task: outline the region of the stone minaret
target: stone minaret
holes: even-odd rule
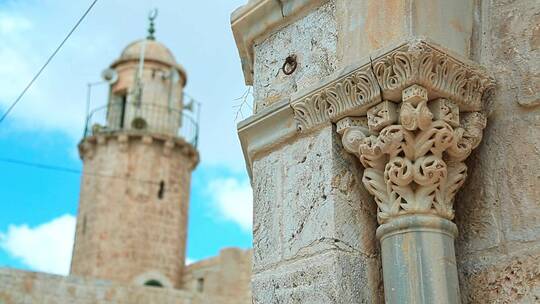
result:
[[[196,149],[197,129],[196,122],[188,117],[183,108],[183,89],[186,83],[186,74],[167,47],[154,40],[152,22],[148,38],[129,44],[117,60],[104,73],[104,78],[111,83],[108,105],[89,114],[86,132],[79,146],[80,155],[84,163],[74,249],[71,270],[72,275],[89,276],[128,283],[180,288],[184,265],[191,172],[198,163],[198,153]]]

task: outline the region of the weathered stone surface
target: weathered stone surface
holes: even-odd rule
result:
[[[346,72],[338,72],[317,85],[294,96],[291,101],[299,129],[305,131],[330,121],[335,123],[346,116],[364,116],[369,109],[386,100],[416,106],[419,101],[442,97],[450,99],[462,112],[481,111],[484,102],[482,98],[495,84],[493,78],[478,65],[462,57],[454,57],[449,50],[443,49],[424,39],[403,40],[399,45],[379,51],[378,57],[371,57],[347,67]],[[379,114],[386,109],[376,109]]]
[[[473,155],[470,163],[472,176],[457,199],[460,210],[457,219],[463,238],[458,245],[475,249],[484,249],[498,245],[503,246],[508,242],[524,242],[539,242],[540,226],[540,177],[536,168],[540,168],[540,118],[537,108],[524,108],[518,104],[530,90],[525,87],[528,83],[540,82],[540,77],[529,73],[540,69],[540,63],[536,59],[540,51],[532,46],[534,38],[530,29],[534,28],[540,12],[532,1],[505,1],[494,3],[483,0],[482,21],[481,29],[486,30],[476,47],[475,55],[480,62],[494,71],[498,85],[492,99],[488,128],[486,128],[484,142]]]
[[[367,231],[366,218],[369,211],[352,207],[348,209],[339,204],[361,196],[364,187],[359,184],[363,171],[354,160],[345,160],[347,170],[339,171],[337,152],[312,147],[316,145],[329,145],[331,136],[324,137],[329,124],[343,118],[336,113],[353,116],[366,116],[365,110],[347,114],[347,107],[339,108],[334,101],[342,95],[358,97],[353,89],[362,79],[370,83],[364,91],[373,99],[366,109],[383,100],[402,101],[387,97],[401,97],[391,93],[375,99],[382,91],[390,89],[407,71],[406,58],[395,56],[394,65],[381,75],[393,75],[381,81],[372,77],[377,71],[377,59],[388,51],[397,49],[403,40],[426,38],[448,51],[433,61],[436,65],[419,71],[428,71],[426,81],[459,75],[450,71],[444,60],[450,58],[459,58],[475,71],[477,64],[495,78],[497,86],[493,94],[476,94],[494,84],[481,73],[474,73],[463,78],[455,77],[457,90],[449,89],[450,93],[458,92],[465,81],[484,79],[481,90],[474,82],[464,90],[474,96],[475,107],[467,107],[467,102],[460,102],[466,94],[433,94],[432,88],[428,88],[427,105],[435,118],[457,129],[470,117],[469,111],[489,119],[482,144],[466,160],[468,179],[455,198],[455,220],[459,230],[456,249],[462,299],[466,303],[535,303],[539,283],[537,264],[540,229],[540,147],[540,118],[538,112],[540,85],[540,69],[539,8],[535,1],[502,0],[452,1],[405,0],[401,1],[343,0],[328,3],[289,24],[284,16],[283,27],[273,26],[271,35],[260,38],[255,49],[254,91],[257,104],[269,110],[273,101],[306,96],[310,98],[308,107],[298,109],[309,114],[311,123],[307,134],[288,135],[286,144],[273,139],[277,144],[253,159],[253,177],[255,194],[255,299],[261,303],[274,303],[280,300],[295,303],[325,301],[339,303],[340,298],[333,298],[333,268],[320,263],[317,258],[335,251],[344,252],[343,247],[329,246],[328,238],[339,234],[338,244],[352,244],[351,248],[362,248],[363,231]],[[313,62],[299,61],[300,68],[307,63],[319,76],[303,82],[293,74],[287,77],[279,73],[284,58],[294,52],[312,52],[308,44],[295,41],[293,37],[328,42],[328,36],[316,26],[309,30],[304,28],[331,5],[333,13],[324,15],[330,19],[328,30],[337,35],[335,48],[332,41],[324,51],[330,54],[321,64],[319,58],[308,58]],[[320,278],[305,280],[295,274],[304,272],[307,265],[331,278],[325,281]],[[416,100],[408,105],[400,122],[421,112]],[[365,64],[361,74],[348,78],[354,71],[352,64],[360,59]],[[308,95],[329,83],[323,95]],[[332,66],[335,72],[320,71],[319,66]],[[342,216],[341,213],[361,213],[361,217]],[[424,130],[419,123],[405,128]],[[313,299],[306,286],[317,286],[309,291],[319,296]],[[349,197],[350,188],[362,189]],[[428,73],[438,73],[444,77],[431,77]],[[346,271],[353,273],[358,267]],[[367,198],[361,201],[374,203]],[[287,4],[295,1],[279,1]],[[365,248],[357,251],[366,253]]]
[[[489,263],[479,263],[475,261],[470,261],[463,266],[461,274],[462,294],[462,302],[467,303],[540,303],[540,253],[539,248],[532,249],[527,252],[522,252],[513,256],[502,257],[496,261]]]
[[[172,289],[138,286],[131,284],[114,283],[110,281],[74,276],[67,277],[8,269],[0,269],[0,303],[11,304],[29,304],[33,303],[46,304],[119,304],[186,304],[197,303],[197,298],[184,291]]]
[[[467,56],[470,52],[471,39],[470,35],[473,23],[473,2],[469,0],[398,0],[388,1],[354,0],[254,0],[233,13],[231,23],[242,63],[246,84],[251,85],[257,74],[257,55],[252,46],[265,40],[269,34],[279,32],[288,25],[302,24],[304,15],[330,2],[335,6],[334,17],[326,27],[337,33],[337,47],[335,52],[338,59],[337,66],[341,63],[346,66],[362,58],[370,55],[374,51],[402,40],[405,36],[428,37],[439,44],[463,56]],[[318,32],[306,31],[298,34],[309,34]],[[319,40],[327,38],[323,36],[313,36]],[[321,24],[312,24],[317,29]]]
[[[187,234],[187,215],[191,174],[195,153],[190,157],[185,148],[190,144],[178,145],[167,154],[165,150],[165,140],[148,136],[128,135],[126,139],[113,135],[98,135],[104,143],[95,142],[83,152],[85,171],[82,181],[75,247],[71,272],[76,275],[87,276],[134,283],[142,277],[159,280],[168,287],[180,287]],[[158,195],[161,181],[165,184],[162,198]],[[87,138],[84,143],[91,143],[93,138]],[[157,273],[159,277],[147,276],[152,273]]]
[[[182,289],[199,298],[193,303],[200,304],[204,304],[217,303],[222,304],[251,303],[251,286],[252,250],[243,250],[236,248],[227,248],[222,250],[218,256],[200,261],[186,266],[184,270],[183,285]]]
[[[540,63],[538,59],[540,51],[540,13],[536,1],[520,1],[510,0],[498,1],[482,0],[479,8],[480,22],[477,26],[478,35],[474,41],[473,55],[477,61],[490,67],[500,80],[504,81],[504,85],[499,87],[499,92],[506,95],[506,99],[501,99],[501,105],[514,106],[509,103],[517,103],[526,109],[540,105]]]
[[[326,254],[337,254],[344,262],[352,257],[359,262],[340,269],[340,275],[327,276],[325,284],[344,288],[351,287],[346,293],[361,294],[367,299],[374,299],[380,296],[379,283],[379,273],[378,250],[375,244],[375,207],[368,194],[359,187],[358,161],[344,152],[334,126],[328,126],[306,137],[302,137],[254,161],[253,185],[254,189],[254,272],[265,278],[277,268],[285,271],[287,266],[294,263],[298,267],[310,268],[310,260]],[[264,294],[269,286],[259,288],[254,286],[254,297],[262,303],[273,303]],[[346,278],[354,275],[361,276],[363,284],[348,282]],[[303,282],[305,290],[317,290],[317,282]],[[308,299],[316,299],[316,295],[309,295],[301,303],[310,303]],[[297,276],[291,268],[290,276]],[[337,292],[333,288],[330,294]],[[261,279],[266,284],[271,284]]]
[[[473,20],[472,1],[466,0],[401,0],[383,1],[361,0],[337,0],[336,14],[339,26],[338,53],[343,62],[351,63],[370,54],[376,50],[395,43],[410,35],[417,37],[428,37],[439,44],[462,55],[467,55],[470,50],[470,34]]]
[[[267,266],[278,262],[281,258],[282,251],[281,236],[281,218],[283,201],[282,184],[282,172],[279,161],[281,155],[278,153],[273,153],[259,160],[254,163],[254,170],[260,170],[261,174],[256,174],[253,178],[254,215],[253,234],[253,239],[254,249],[253,255],[254,271]]]
[[[321,77],[329,75],[336,69],[337,63],[336,52],[337,38],[334,0],[332,0],[312,12],[297,22],[287,26],[271,35],[266,39],[254,46],[255,57],[254,64],[254,84],[255,113],[299,90],[310,86],[319,81]],[[298,65],[293,74],[287,75],[281,70],[285,60],[290,55],[295,55]]]
[[[141,285],[154,280],[166,288],[180,288],[182,283],[182,271],[184,266],[191,173],[198,162],[198,151],[186,134],[181,132],[182,126],[192,122],[183,119],[183,91],[187,76],[182,67],[177,64],[171,51],[164,45],[152,39],[143,39],[128,45],[107,71],[110,76],[109,98],[103,112],[92,112],[87,121],[87,129],[79,146],[80,156],[84,163],[80,194],[78,217],[71,269],[72,274]],[[101,114],[103,120],[94,121]]]
[[[316,304],[339,303],[379,303],[383,300],[379,297],[382,287],[372,282],[372,275],[377,275],[379,268],[377,259],[369,258],[353,253],[349,253],[338,250],[331,250],[324,253],[304,258],[280,265],[271,270],[256,274],[253,278],[253,286],[254,294],[253,303],[277,303],[290,304],[295,303]]]
[[[487,1],[480,1],[476,27],[478,36],[473,40],[473,58],[492,71],[498,85],[491,98],[488,125],[484,132],[483,142],[468,161],[470,176],[456,199],[456,220],[460,233],[457,242],[458,268],[462,274],[461,288],[464,303],[538,303],[538,262],[540,238],[540,176],[538,172],[540,165],[540,121],[539,108],[533,105],[538,98],[540,79],[539,49],[534,35],[540,16],[540,8],[532,1]],[[524,101],[530,106],[524,107]]]

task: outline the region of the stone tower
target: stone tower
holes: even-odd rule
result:
[[[102,74],[110,84],[109,100],[106,106],[96,110],[89,115],[85,135],[78,147],[84,164],[71,274],[94,277],[129,283],[177,288],[181,287],[185,256],[189,196],[191,173],[199,161],[196,148],[197,128],[196,121],[188,116],[183,103],[183,89],[186,83],[186,74],[169,49],[154,39],[152,21],[148,38],[131,43],[125,48],[120,57]]]

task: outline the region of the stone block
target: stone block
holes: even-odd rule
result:
[[[538,303],[540,300],[540,253],[537,248],[535,253],[533,250],[530,254],[522,254],[511,256],[507,256],[501,259],[491,259],[490,263],[481,263],[473,262],[462,265],[460,278],[462,299],[463,303],[520,303],[527,304]]]
[[[137,278],[151,272],[163,274],[159,280],[165,285],[180,287],[181,273],[184,265],[180,262],[184,260],[187,212],[189,199],[189,190],[191,171],[198,155],[189,155],[182,149],[187,147],[195,154],[194,148],[177,139],[169,139],[177,142],[170,149],[170,157],[163,153],[167,141],[160,137],[143,136],[126,133],[122,135],[107,134],[101,135],[104,143],[93,146],[95,157],[85,160],[85,171],[90,173],[83,177],[77,229],[77,241],[75,245],[71,272],[76,275],[91,276],[126,282],[132,282]],[[158,195],[161,183],[164,187],[162,195]],[[107,178],[107,176],[119,176],[127,178]],[[140,180],[153,181],[153,183],[141,183]],[[93,138],[87,138],[84,142],[91,142]],[[118,224],[119,219],[124,225]]]
[[[254,294],[253,303],[260,304],[280,303],[284,304],[301,303],[311,304],[344,303],[381,303],[381,288],[372,279],[379,274],[379,265],[377,259],[367,259],[363,256],[338,250],[331,250],[314,256],[298,259],[270,270],[257,274],[253,278],[253,288]]]
[[[290,95],[319,81],[321,77],[327,76],[334,72],[338,64],[336,52],[338,30],[335,18],[335,0],[332,0],[309,13],[296,22],[286,26],[272,34],[262,41],[254,45],[254,88],[255,112],[259,112],[270,105]],[[281,70],[286,58],[291,55],[295,55],[297,60],[297,68],[291,75],[287,75]]]
[[[352,256],[361,261],[342,269],[341,276],[336,276],[327,268],[321,269],[322,276],[331,276],[334,288],[349,286],[348,293],[360,293],[356,285],[351,286],[344,278],[358,272],[365,276],[365,281],[374,286],[379,286],[378,253],[375,237],[376,219],[376,206],[365,190],[358,187],[360,178],[357,174],[360,165],[354,157],[344,152],[340,138],[333,126],[328,126],[318,131],[297,139],[255,160],[253,168],[254,206],[254,276],[283,271],[295,276],[293,267],[289,271],[285,266],[296,261],[332,252],[338,252]],[[305,286],[296,290],[305,296],[304,304],[316,299],[320,300],[321,296],[308,295],[310,288],[317,289],[316,282],[311,286]],[[259,293],[262,297],[259,303],[276,303],[260,293],[267,292],[262,289]],[[362,265],[369,260],[371,267],[368,275]],[[261,288],[272,288],[267,281]],[[343,258],[343,264],[348,259]],[[374,293],[380,292],[374,288]],[[254,290],[260,287],[254,286]]]
[[[281,235],[284,251],[283,259],[291,259],[295,257],[327,249],[329,245],[324,241],[319,240],[333,239],[334,229],[333,215],[334,207],[329,197],[332,163],[331,147],[332,141],[331,126],[318,133],[301,139],[287,148],[287,152],[283,153],[284,158],[283,163],[284,178],[283,183],[283,193],[284,197],[281,223],[282,227]]]
[[[455,221],[458,227],[459,232],[456,242],[456,251],[458,256],[465,256],[473,252],[486,250],[494,248],[500,245],[503,241],[502,235],[499,227],[501,225],[499,213],[500,204],[495,193],[489,190],[496,186],[496,180],[488,178],[490,175],[487,168],[487,164],[480,159],[485,148],[482,144],[478,149],[472,152],[467,162],[468,168],[468,177],[462,189],[457,193],[454,204],[455,212]]]
[[[275,152],[265,157],[254,162],[253,167],[254,172],[259,172],[253,176],[254,217],[253,230],[253,238],[254,250],[253,254],[254,270],[265,267],[270,264],[277,263],[281,258],[282,254],[281,233],[281,218],[283,206],[282,175],[283,175],[280,160],[281,153]]]

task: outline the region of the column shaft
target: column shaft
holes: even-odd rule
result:
[[[385,300],[386,304],[399,303],[434,303],[449,304],[460,303],[459,287],[455,257],[454,241],[457,231],[456,225],[447,220],[433,216],[413,215],[401,217],[379,227],[376,234],[381,241],[383,270],[385,291]]]

